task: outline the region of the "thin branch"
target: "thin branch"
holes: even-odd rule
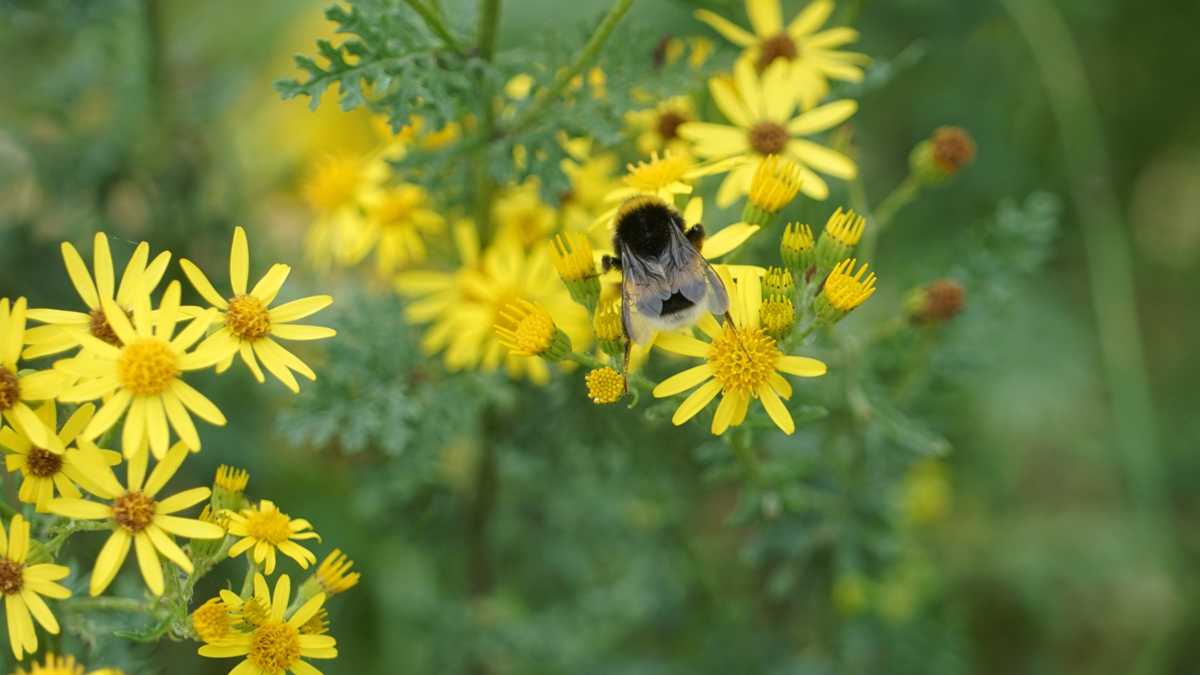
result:
[[[428,28],[438,36],[449,49],[460,55],[466,54],[459,42],[450,32],[441,15],[433,9],[427,6],[420,0],[405,0],[410,7],[421,16]]]

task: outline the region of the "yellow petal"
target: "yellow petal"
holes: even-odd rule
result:
[[[789,412],[773,389],[767,384],[762,384],[757,389],[757,393],[772,421],[786,434],[791,435],[795,430],[794,422]]]
[[[279,339],[296,340],[314,340],[331,338],[337,335],[335,329],[319,326],[291,324],[275,325],[270,332],[272,336]]]
[[[847,180],[853,179],[857,174],[857,166],[853,161],[841,153],[804,139],[793,139],[787,143],[787,154],[798,159],[801,163],[806,164],[816,170],[835,177]]]
[[[220,295],[204,273],[194,263],[186,259],[180,259],[179,263],[185,274],[195,289],[207,302],[220,309],[227,309],[228,305],[225,299]]]
[[[303,626],[306,622],[318,613],[325,602],[326,598],[325,593],[318,593],[303,605],[288,619],[287,623],[296,628]]]
[[[780,371],[796,376],[805,377],[818,377],[826,374],[827,370],[826,364],[818,360],[813,358],[790,355],[782,355],[775,367]]]
[[[181,285],[177,283],[171,283],[164,293],[155,317],[154,336],[161,340],[170,341],[177,322],[180,307]]]
[[[92,279],[83,260],[74,247],[69,243],[64,242],[61,246],[61,251],[68,274],[80,297],[89,308],[95,309],[100,307],[99,299]]]
[[[202,394],[181,380],[175,380],[172,384],[170,389],[188,409],[206,421],[217,426],[222,426],[226,424],[226,418],[214,404]]]
[[[273,302],[289,275],[291,268],[284,264],[274,264],[251,291],[251,295],[268,305]]]
[[[710,345],[691,336],[675,332],[659,333],[655,341],[655,346],[667,351],[681,355],[697,357],[707,357],[710,349]]]
[[[740,404],[740,397],[746,395],[733,393],[724,393],[714,415],[711,427],[711,432],[715,435],[719,435],[723,433],[728,429],[736,411]]]
[[[754,65],[749,59],[739,59],[734,68],[734,79],[737,90],[752,120],[757,121],[762,120],[765,115],[765,107],[763,97],[763,92],[759,78]]]
[[[145,496],[153,498],[175,474],[189,453],[188,449],[183,443],[177,443],[156,465],[142,489]],[[208,488],[198,488],[206,490]]]
[[[246,294],[249,274],[249,254],[246,234],[242,226],[235,227],[230,256],[230,277],[232,290],[235,296]]]
[[[23,563],[28,553],[30,528],[29,522],[24,519],[20,514],[15,514],[12,519],[9,534],[8,550],[7,557],[14,562]]]
[[[757,41],[755,36],[749,32],[715,13],[707,10],[696,10],[695,17],[699,20],[709,25],[728,40],[741,47],[748,47],[754,45]]]
[[[165,531],[175,535],[195,539],[218,539],[224,537],[225,532],[219,525],[195,519],[159,514],[154,517],[153,523]],[[246,549],[235,546],[230,552],[230,557],[235,557]],[[247,538],[238,544],[246,542],[253,544],[254,540]]]
[[[212,491],[207,487],[195,487],[173,495],[158,502],[157,506],[156,513],[167,515],[189,508],[203,501],[209,497]]]
[[[857,102],[853,100],[843,99],[826,104],[803,113],[792,119],[787,126],[788,133],[793,136],[807,136],[830,129],[845,121],[855,114],[858,108]]]
[[[37,622],[51,634],[58,634],[60,630],[58,622],[44,600],[26,586],[21,592],[22,599]]]
[[[128,344],[136,340],[138,336],[134,329],[134,327],[123,309],[116,305],[115,301],[107,297],[103,297],[101,302],[106,320],[114,332],[123,344]]]
[[[92,596],[98,596],[110,585],[126,558],[133,539],[126,530],[118,527],[107,540],[97,557],[94,570],[91,577],[89,591]]]
[[[659,383],[653,390],[653,395],[658,398],[668,397],[688,390],[699,385],[711,377],[713,373],[711,367],[707,362],[676,374]]]
[[[94,262],[93,266],[98,294],[102,298],[115,298],[114,272],[112,258],[106,235],[98,232],[94,238]]]
[[[269,311],[269,315],[273,323],[287,323],[307,317],[327,307],[333,303],[333,298],[328,295],[317,295],[295,300],[276,307]]]
[[[780,4],[780,0],[746,0],[746,6],[751,24],[758,36],[764,38],[774,36],[782,32],[783,28]]]
[[[816,30],[825,23],[834,10],[834,2],[830,0],[815,0],[803,9],[789,24],[787,28],[787,33],[795,38],[800,38],[809,34]]]
[[[186,409],[177,396],[173,392],[167,391],[162,397],[164,411],[171,426],[184,444],[191,450],[195,451],[200,449],[200,441],[197,430]]]
[[[725,255],[737,249],[762,228],[758,226],[743,222],[739,222],[725,227],[711,236],[705,238],[702,249],[702,255],[707,259],[712,260]]]
[[[156,596],[162,596],[164,589],[164,583],[162,565],[155,548],[148,535],[143,532],[134,536],[135,551],[140,570],[148,588]]]
[[[672,418],[672,423],[677,426],[681,425],[693,417],[708,405],[711,401],[721,390],[721,384],[714,378],[696,390],[683,401],[677,409]]]
[[[742,129],[750,129],[753,124],[749,111],[735,89],[731,78],[723,77],[714,77],[709,80],[709,90],[719,110],[729,122]]]

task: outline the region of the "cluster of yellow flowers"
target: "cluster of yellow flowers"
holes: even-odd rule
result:
[[[246,617],[245,604],[259,602],[264,610],[253,625],[236,623],[222,636],[201,620],[193,636],[172,627],[181,636],[201,637],[207,644],[200,652],[210,656],[237,656],[238,645],[259,644],[241,651],[260,672],[316,672],[298,659],[334,657],[334,642],[316,622],[325,597],[354,585],[358,577],[336,550],[301,589],[304,605],[289,611],[287,575],[280,576],[272,603],[259,568],[272,575],[278,550],[307,568],[316,558],[294,540],[317,538],[307,521],[289,518],[265,500],[256,505],[245,503],[246,472],[221,467],[213,488],[197,487],[163,495],[168,483],[201,442],[193,417],[218,426],[227,421],[216,405],[186,381],[191,373],[210,368],[225,373],[237,357],[260,383],[264,369],[294,392],[300,390],[294,373],[315,380],[315,373],[279,341],[324,339],[335,335],[331,328],[296,323],[332,304],[329,296],[313,296],[282,303],[275,302],[290,273],[290,266],[276,263],[251,287],[249,249],[244,229],[236,228],[229,257],[229,294],[221,294],[195,264],[182,259],[179,266],[208,307],[183,305],[181,283],[174,281],[153,301],[172,256],[165,251],[151,258],[149,243],[137,244],[118,280],[106,234],[95,235],[91,270],[71,243],[61,244],[66,271],[82,302],[79,310],[28,308],[26,298],[0,300],[0,441],[8,471],[23,475],[17,499],[32,506],[34,523],[4,503],[0,508],[13,515],[6,531],[0,524],[0,584],[12,650],[18,661],[39,647],[34,621],[51,634],[61,629],[46,599],[67,600],[72,591],[59,583],[70,571],[54,562],[69,537],[84,530],[109,532],[94,562],[88,592],[97,597],[110,586],[133,549],[146,589],[161,601],[144,609],[153,615],[171,603],[184,610],[194,584],[221,560],[246,553],[253,580],[238,598],[238,617]],[[49,656],[32,673],[83,673],[73,658]],[[180,515],[206,501],[199,518]],[[113,470],[124,462],[124,482]],[[105,448],[119,438],[121,452]],[[270,640],[256,640],[260,631],[270,632]],[[181,547],[175,537],[191,540]]]

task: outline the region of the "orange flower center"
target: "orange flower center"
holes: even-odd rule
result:
[[[760,45],[760,55],[755,67],[760,74],[777,59],[791,60],[795,59],[798,53],[797,46],[790,36],[785,33],[781,33],[763,41]]]
[[[63,465],[63,457],[40,447],[31,447],[26,459],[26,470],[29,475],[44,478],[49,478],[59,473]]]
[[[165,341],[154,338],[143,338],[124,346],[117,363],[117,376],[123,387],[136,396],[156,396],[164,392],[180,374],[179,358]]]
[[[688,117],[675,111],[666,111],[659,115],[657,122],[657,131],[664,141],[669,141],[678,138],[678,130],[681,125],[689,121]]]
[[[20,592],[23,587],[23,565],[6,558],[0,558],[0,594],[7,595],[12,595]]]
[[[268,542],[276,546],[289,540],[291,533],[289,518],[279,511],[259,511],[251,514],[247,521],[247,532],[252,538]]]
[[[776,369],[776,365],[781,354],[774,340],[758,328],[738,328],[727,323],[722,333],[711,343],[708,359],[716,380],[721,384],[724,393],[753,393],[760,386],[767,383]]]
[[[775,122],[769,121],[761,121],[754,125],[749,132],[749,143],[756,152],[762,155],[779,154],[784,150],[790,137],[785,127]]]
[[[298,630],[284,623],[272,622],[259,627],[253,632],[248,659],[256,666],[266,673],[279,673],[292,667],[300,658],[300,643]]]
[[[20,401],[20,389],[18,377],[4,366],[0,366],[0,411],[9,410]]]
[[[139,492],[131,491],[115,499],[112,506],[114,520],[123,527],[133,533],[141,532],[152,522],[156,509],[156,504],[154,500]]]
[[[232,333],[241,340],[252,341],[262,338],[270,333],[272,324],[267,307],[263,302],[253,295],[239,295],[230,299],[226,315],[226,324]]]

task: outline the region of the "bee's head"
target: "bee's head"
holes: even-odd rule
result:
[[[640,196],[631,198],[622,204],[617,212],[614,241],[615,248],[619,251],[623,242],[632,252],[641,257],[656,257],[663,252],[671,241],[669,227],[675,227],[682,230],[684,226],[682,218],[679,213],[662,200],[651,196]]]

